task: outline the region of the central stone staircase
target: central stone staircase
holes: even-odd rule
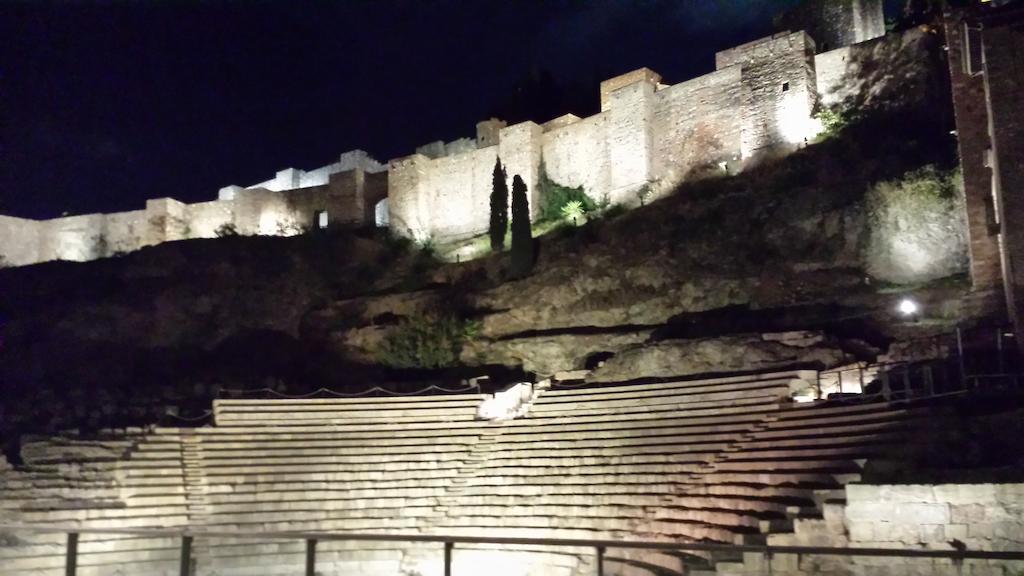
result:
[[[899,439],[916,415],[888,404],[852,401],[793,404],[792,391],[807,388],[806,372],[779,372],[753,375],[600,386],[538,386],[514,419],[484,420],[478,417],[485,394],[346,399],[218,400],[214,404],[215,425],[201,428],[154,428],[123,443],[60,437],[29,445],[25,466],[0,472],[5,515],[19,522],[69,526],[177,527],[244,532],[307,531],[731,543],[763,543],[767,535],[791,531],[795,520],[821,518],[825,506],[840,496],[843,484],[857,480],[864,461]],[[465,545],[454,550],[454,573],[507,576],[591,574],[594,570],[594,550],[523,546]],[[442,545],[322,541],[316,550],[319,574],[426,575],[440,570]],[[294,574],[303,564],[304,542],[271,539],[196,539],[195,576]],[[178,540],[90,535],[80,546],[79,575],[177,575]],[[605,575],[696,574],[739,558],[608,549]],[[5,575],[62,574],[62,535],[20,535],[0,548]]]

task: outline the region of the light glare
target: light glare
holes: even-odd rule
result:
[[[911,316],[917,314],[920,308],[918,304],[914,300],[906,298],[901,300],[898,307],[900,313],[905,316]]]

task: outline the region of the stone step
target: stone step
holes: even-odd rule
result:
[[[535,415],[555,411],[576,411],[580,413],[591,411],[602,413],[611,408],[621,408],[637,406],[688,405],[715,404],[728,404],[740,398],[761,396],[776,398],[788,396],[789,390],[786,383],[768,385],[756,384],[748,387],[744,390],[730,389],[719,391],[690,391],[686,393],[665,392],[661,393],[622,393],[588,397],[583,399],[575,397],[541,398],[532,404],[531,415]]]
[[[350,407],[383,405],[388,406],[408,404],[414,406],[446,406],[462,403],[471,403],[476,404],[490,396],[485,394],[453,394],[445,395],[403,396],[379,397],[347,398],[322,398],[292,399],[285,398],[273,399],[214,399],[214,407],[227,408],[245,407],[250,408],[263,407],[297,409],[299,408],[348,406]]]
[[[751,375],[729,376],[714,378],[692,379],[687,380],[681,379],[672,381],[648,384],[595,384],[591,386],[567,389],[553,389],[545,391],[544,395],[601,394],[611,392],[647,390],[658,390],[666,388],[675,388],[696,387],[719,384],[737,384],[762,381],[799,379],[810,375],[807,371],[783,371],[770,373]]]

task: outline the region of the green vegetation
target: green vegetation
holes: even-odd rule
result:
[[[508,196],[507,173],[498,157],[493,171],[492,180],[492,189],[490,197],[490,212],[489,231],[490,247],[492,251],[500,251],[504,250],[505,237],[509,226],[508,209]]]
[[[527,187],[522,178],[518,174],[513,178],[512,193],[512,218],[511,231],[512,235],[511,248],[511,274],[513,278],[522,278],[528,275],[534,264],[533,243]]]
[[[404,320],[387,336],[378,352],[378,360],[381,364],[395,368],[409,368],[430,369],[445,368],[458,365],[460,356],[464,343],[474,337],[479,329],[479,323],[472,321],[468,321],[453,315],[425,315],[412,317]]]
[[[861,118],[858,112],[851,108],[845,107],[832,107],[828,108],[824,108],[815,114],[815,118],[822,123],[822,131],[818,139],[825,139],[837,136],[844,131],[847,127],[856,122]]]
[[[573,200],[566,203],[561,210],[562,217],[567,221],[577,224],[582,223],[585,216],[585,212],[582,204],[583,203],[577,200]]]
[[[879,279],[900,284],[927,281],[963,272],[967,264],[967,249],[959,187],[961,179],[957,171],[942,171],[932,164],[909,172],[900,179],[880,182],[870,190],[865,199],[865,205],[869,238],[864,252],[869,273]]]
[[[578,202],[584,214],[592,212],[599,208],[596,202],[586,194],[582,186],[576,187],[570,187],[559,184],[550,179],[546,172],[545,165],[541,161],[538,183],[540,195],[539,220],[558,220],[564,217],[563,208],[571,202]]]
[[[236,226],[232,223],[224,223],[215,230],[215,234],[218,238],[232,236],[237,236],[238,232]]]

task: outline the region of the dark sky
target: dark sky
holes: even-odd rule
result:
[[[213,199],[221,185],[256,183],[289,166],[308,169],[331,162],[343,151],[361,147],[382,161],[411,153],[415,147],[433,140],[475,136],[475,123],[493,112],[525,110],[515,87],[536,86],[546,70],[563,95],[555,107],[585,115],[597,105],[598,80],[645,65],[659,72],[672,84],[713,70],[713,52],[771,33],[771,16],[796,0],[708,0],[384,1],[354,0],[346,2],[251,1],[234,3],[147,2],[143,3],[0,4],[0,213],[39,218],[78,213],[142,209],[146,198],[169,196],[190,202]]]

